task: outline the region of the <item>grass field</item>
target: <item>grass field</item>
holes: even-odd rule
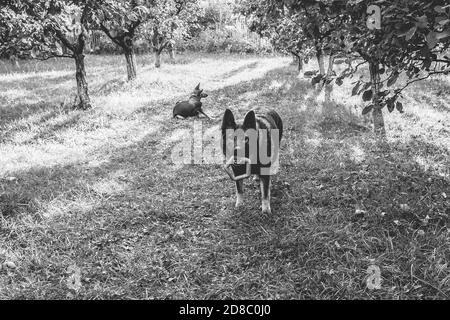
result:
[[[418,84],[407,92],[404,114],[386,114],[388,138],[385,142],[376,141],[368,128],[367,120],[360,117],[362,103],[356,98],[350,98],[350,83],[333,93],[334,103],[323,104],[321,97],[284,57],[268,57],[188,54],[179,56],[177,64],[165,64],[157,71],[147,56],[138,57],[139,79],[132,85],[126,83],[123,56],[87,57],[87,73],[94,109],[86,112],[70,110],[75,88],[72,60],[22,63],[20,69],[13,69],[6,61],[0,63],[0,263],[5,262],[0,270],[0,299],[297,299],[433,299],[450,297],[450,120],[450,78],[439,78]],[[223,112],[228,107],[241,117],[251,108],[275,108],[284,119],[286,131],[282,146],[281,170],[275,179],[272,190],[272,216],[260,214],[259,187],[258,182],[246,181],[246,204],[241,210],[234,209],[234,186],[218,165],[173,165],[170,151],[192,128],[193,120],[177,121],[171,119],[173,103],[186,97],[199,81],[209,96],[204,103],[205,111],[217,120],[203,122],[205,132],[218,130]],[[380,267],[381,289],[369,290],[367,283],[369,266]]]

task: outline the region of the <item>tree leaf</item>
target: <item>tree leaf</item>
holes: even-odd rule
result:
[[[307,71],[304,73],[304,77],[309,78],[314,76],[320,71],[315,70],[313,71]]]
[[[352,96],[356,96],[358,93],[361,83],[359,80],[353,89],[352,92]]]
[[[387,102],[387,107],[389,112],[392,113],[395,109],[395,105],[393,100],[391,99],[390,98]]]
[[[405,37],[406,40],[409,41],[412,39],[415,34],[417,30],[417,26],[415,26],[411,28],[407,33]]]
[[[363,108],[362,115],[366,115],[373,110],[374,106],[375,105],[370,105],[368,107],[367,105],[364,109]]]
[[[325,76],[320,74],[314,77],[313,78],[311,82],[313,86],[319,83],[320,83],[320,82],[324,77]]]
[[[363,101],[368,101],[372,100],[373,96],[373,92],[371,89],[366,91],[363,94]]]
[[[396,71],[395,73],[391,74],[391,75],[388,81],[387,82],[387,86],[390,87],[396,83],[398,79],[399,75]]]

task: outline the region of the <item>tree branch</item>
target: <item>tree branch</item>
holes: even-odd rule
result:
[[[53,58],[73,58],[73,55],[61,54],[63,55],[55,54],[50,56],[44,57],[37,57],[33,59],[35,59],[41,61],[46,61]]]
[[[450,67],[449,69],[441,71],[434,71],[429,73],[425,76],[418,78],[412,80],[407,82],[408,83],[401,88],[395,90],[395,96],[396,96],[400,95],[402,91],[403,91],[407,88],[414,83],[425,80],[429,78],[434,75],[445,74],[443,75],[448,75],[450,72]]]
[[[112,35],[110,30],[101,22],[99,26],[100,26],[101,30],[111,39],[111,41],[117,45],[122,47],[123,46],[122,41],[121,43],[118,39],[120,38],[118,36],[114,37]]]

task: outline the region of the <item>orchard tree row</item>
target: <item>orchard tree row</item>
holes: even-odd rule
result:
[[[102,31],[112,42],[120,48],[125,57],[128,80],[133,81],[137,76],[137,71],[135,59],[135,43],[138,36],[151,42],[155,55],[156,67],[160,66],[160,54],[165,49],[170,50],[176,38],[180,39],[188,35],[189,31],[197,21],[198,16],[201,11],[197,0],[42,0],[3,0],[0,4],[0,56],[45,60],[56,57],[71,58],[75,61],[78,99],[77,107],[84,110],[91,108],[88,86],[86,79],[85,54],[87,42],[92,32]]]
[[[318,61],[319,69],[316,76],[312,79],[313,84],[321,83],[327,86],[342,85],[345,78],[357,78],[354,82],[353,95],[360,95],[367,104],[363,110],[364,114],[372,113],[375,131],[382,135],[386,134],[382,110],[386,107],[390,112],[396,110],[403,113],[402,92],[413,83],[440,74],[448,75],[450,71],[450,56],[446,54],[450,45],[450,0],[283,0],[240,0],[240,11],[251,19],[251,29],[271,39],[276,48],[297,57],[300,69],[302,61],[315,56]],[[339,75],[332,71],[335,57],[345,57],[348,67]],[[362,77],[356,77],[358,71],[363,65],[367,66],[370,81],[364,81]],[[325,57],[329,57],[328,71],[325,67]]]

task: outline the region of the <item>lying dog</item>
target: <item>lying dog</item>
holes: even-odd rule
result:
[[[245,117],[242,125],[237,125],[233,114],[228,108],[224,115],[222,125],[222,148],[226,163],[225,168],[231,179],[236,182],[236,207],[242,206],[243,200],[243,180],[247,178],[252,174],[258,175],[260,179],[262,210],[263,213],[271,213],[270,200],[271,176],[277,172],[278,168],[279,145],[281,141],[283,130],[283,125],[281,117],[274,110],[264,114],[257,114],[253,111],[248,112]]]
[[[205,116],[209,119],[212,119],[204,113],[202,109],[202,104],[201,99],[209,96],[200,89],[200,82],[192,93],[188,101],[181,101],[177,102],[173,110],[173,118],[185,119],[189,117],[199,116],[199,114],[203,114]]]

